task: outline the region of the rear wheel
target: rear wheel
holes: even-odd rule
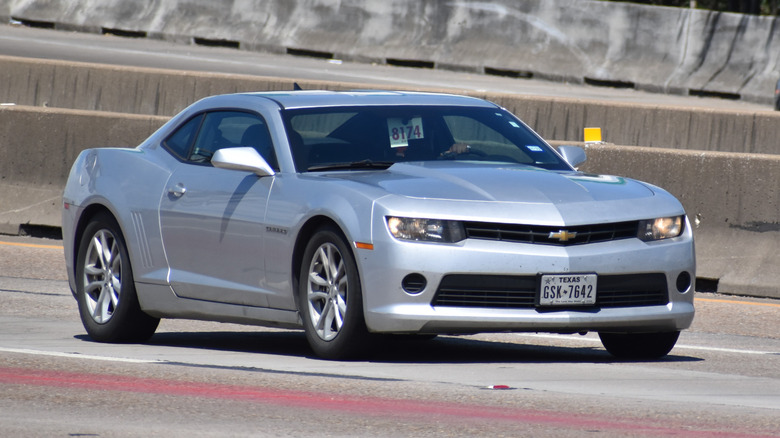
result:
[[[80,242],[76,263],[76,294],[82,322],[89,336],[97,342],[142,342],[148,340],[154,333],[159,323],[159,319],[149,316],[140,309],[135,289],[134,281],[126,244],[119,227],[114,218],[107,214],[98,214],[87,226]]]
[[[655,359],[660,358],[668,354],[674,347],[678,339],[680,331],[673,331],[671,332],[647,333],[599,333],[602,344],[609,353],[619,358],[634,359]]]
[[[363,314],[362,294],[357,266],[350,248],[342,234],[336,227],[326,226],[315,233],[307,245],[302,262],[299,286],[299,304],[307,339],[315,354],[326,359],[345,359],[354,357],[364,348],[368,337]]]

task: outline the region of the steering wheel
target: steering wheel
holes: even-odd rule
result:
[[[458,159],[463,156],[469,155],[473,155],[482,158],[486,157],[487,155],[484,151],[475,149],[468,145],[466,145],[466,151],[458,153],[451,150],[446,151],[440,154],[439,159],[443,159],[454,160]]]

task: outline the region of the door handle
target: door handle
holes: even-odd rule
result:
[[[172,195],[177,198],[181,197],[185,194],[187,190],[182,183],[177,183],[176,185],[170,188],[169,187],[168,193]]]

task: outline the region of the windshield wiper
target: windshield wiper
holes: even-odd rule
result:
[[[336,170],[349,169],[373,169],[384,170],[396,163],[389,161],[375,161],[368,159],[364,160],[347,163],[333,163],[317,165],[308,167],[308,171]]]

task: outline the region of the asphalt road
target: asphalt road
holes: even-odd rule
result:
[[[574,436],[732,436],[737,437],[780,436],[780,301],[697,294],[697,315],[692,329],[684,332],[672,354],[662,361],[630,362],[613,360],[601,347],[595,335],[493,334],[459,337],[440,337],[431,341],[388,341],[362,361],[334,362],[313,358],[301,332],[194,321],[164,320],[149,344],[113,345],[92,342],[81,327],[75,303],[67,286],[59,241],[3,236],[0,240],[0,436],[303,436]]]

